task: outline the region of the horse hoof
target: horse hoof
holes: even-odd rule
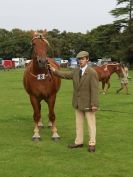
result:
[[[41,137],[32,137],[32,141],[36,141],[36,142],[41,140]]]

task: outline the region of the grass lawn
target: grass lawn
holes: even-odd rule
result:
[[[57,97],[55,109],[58,132],[61,136],[61,140],[57,142],[51,141],[51,131],[47,127],[48,118],[47,117],[48,112],[46,103],[42,102],[42,115],[45,128],[41,130],[42,141],[38,142],[34,142],[31,140],[33,133],[34,124],[32,116],[32,108],[30,104],[28,96],[23,88],[22,80],[23,76],[23,69],[17,69],[19,70],[0,71],[0,177],[132,177],[133,175],[133,79],[129,80],[129,91],[132,95],[126,95],[123,90],[120,94],[115,94],[116,89],[120,87],[120,82],[115,74],[111,79],[111,87],[107,95],[100,94],[100,109],[109,110],[115,110],[113,111],[98,111],[96,115],[97,121],[97,144],[95,153],[91,153],[87,152],[87,147],[88,137],[86,121],[85,119],[84,143],[84,147],[80,149],[71,149],[67,148],[67,144],[74,142],[75,136],[75,118],[74,111],[71,105],[72,93],[72,82],[67,80],[62,80],[62,85]],[[130,71],[130,76],[133,78],[133,71]]]

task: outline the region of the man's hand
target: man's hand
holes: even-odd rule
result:
[[[96,112],[98,108],[94,106],[92,106],[92,112]]]
[[[50,70],[53,72],[55,72],[55,68],[50,65],[49,66]]]

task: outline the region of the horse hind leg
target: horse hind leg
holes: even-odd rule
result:
[[[34,112],[33,116],[35,124],[34,131],[34,133],[32,137],[32,140],[40,140],[41,139],[39,131],[39,126],[38,125],[40,121],[41,115],[40,111],[41,109],[41,105],[39,101],[33,96],[30,96],[30,99]]]
[[[48,101],[49,115],[49,123],[51,124],[52,122],[52,126],[50,125],[52,133],[52,139],[55,140],[61,139],[60,138],[60,137],[58,133],[57,134],[57,130],[55,122],[55,118],[54,107],[55,103],[56,95],[52,95],[49,99]]]
[[[51,128],[52,127],[52,123],[49,119],[48,121],[48,128]],[[48,115],[48,117],[49,117],[49,116]]]
[[[40,128],[44,128],[44,125],[42,121],[42,119],[41,117],[38,123],[38,127]]]

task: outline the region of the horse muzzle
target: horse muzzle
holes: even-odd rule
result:
[[[46,59],[42,58],[37,58],[38,65],[41,69],[42,68],[46,67],[47,63],[47,59],[45,58]]]

